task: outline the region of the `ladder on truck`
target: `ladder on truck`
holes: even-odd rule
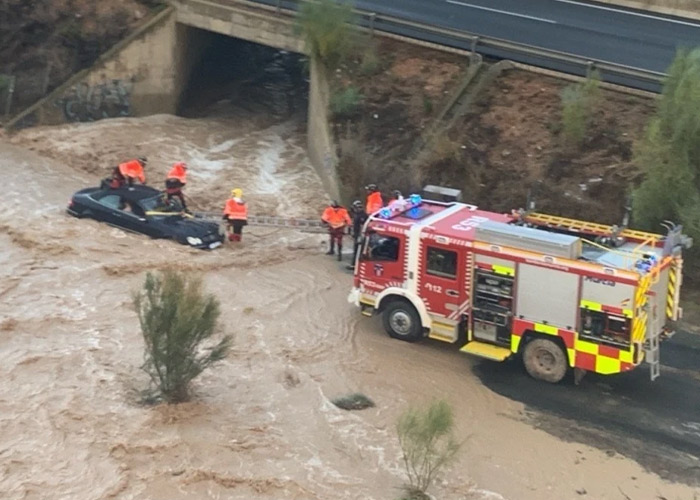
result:
[[[650,305],[649,300],[649,291],[652,285],[658,281],[660,272],[659,266],[655,266],[649,273],[643,276],[636,291],[635,301],[636,305],[635,317],[633,321],[633,342],[643,345],[645,353],[645,359],[650,367],[650,379],[653,381],[660,376],[660,347],[661,333],[654,328],[648,329],[648,322]]]
[[[304,232],[317,233],[325,233],[328,231],[326,226],[318,219],[288,218],[275,216],[253,215],[248,215],[247,220],[248,224],[254,226],[284,228],[290,228],[297,229]],[[195,212],[194,215],[196,218],[214,221],[221,221],[221,214],[214,212]]]

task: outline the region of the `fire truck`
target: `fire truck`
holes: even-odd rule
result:
[[[365,224],[361,249],[356,257],[353,289],[348,299],[366,316],[381,314],[384,328],[391,337],[410,342],[428,338],[459,345],[461,352],[497,361],[521,355],[526,371],[536,379],[557,384],[572,369],[576,383],[587,372],[614,374],[629,371],[646,361],[650,366],[652,380],[659,376],[659,343],[674,334],[674,324],[683,315],[679,303],[682,274],[682,250],[691,246],[693,240],[682,234],[682,227],[668,224],[664,235],[541,214],[523,209],[506,214],[490,212],[462,202],[429,201],[416,194],[372,214]]]

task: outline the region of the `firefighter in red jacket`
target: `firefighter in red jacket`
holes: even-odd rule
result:
[[[342,242],[343,236],[346,231],[346,227],[350,226],[352,222],[346,209],[339,205],[337,201],[333,200],[329,206],[324,211],[321,218],[324,223],[328,226],[330,239],[330,248],[326,255],[333,255],[336,242],[338,249],[338,261],[342,260]]]
[[[184,162],[176,162],[167,175],[165,183],[168,205],[172,201],[173,197],[177,197],[180,201],[182,207],[184,211],[188,212],[184,195],[182,190],[186,184],[186,177],[187,167]]]
[[[231,241],[240,242],[242,239],[242,230],[243,226],[247,225],[247,205],[242,199],[242,190],[238,188],[232,190],[231,194],[231,198],[227,200],[224,210],[223,219],[227,221],[229,233],[228,239]]]
[[[381,193],[380,193],[376,184],[370,184],[364,188],[368,191],[366,202],[366,212],[370,215],[380,210],[384,205]]]
[[[132,187],[135,179],[141,182],[141,184],[145,184],[145,174],[144,169],[148,161],[146,157],[139,157],[139,158],[122,163],[115,167],[113,171],[110,187],[115,188],[119,188],[125,185]]]

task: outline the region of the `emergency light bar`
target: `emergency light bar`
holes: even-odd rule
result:
[[[422,202],[422,197],[418,194],[411,194],[408,199],[401,198],[391,203],[387,206],[382,208],[379,212],[378,217],[384,219],[389,219],[398,214],[415,208],[420,206]]]

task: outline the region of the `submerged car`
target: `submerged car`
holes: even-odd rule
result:
[[[168,207],[164,204],[163,192],[149,186],[138,185],[113,189],[106,186],[82,189],[74,194],[67,208],[68,213],[79,218],[91,218],[129,231],[141,233],[154,238],[172,239],[182,244],[201,249],[214,249],[222,244],[224,237],[217,223],[195,218],[181,211],[179,205]]]

